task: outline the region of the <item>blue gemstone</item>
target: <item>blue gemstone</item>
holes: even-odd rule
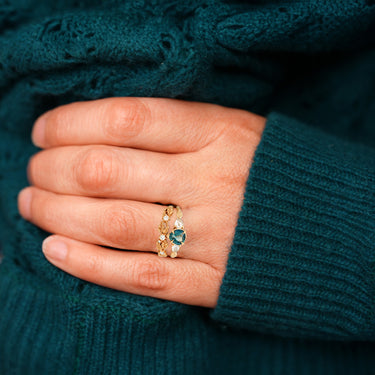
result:
[[[177,229],[175,230],[169,234],[169,238],[172,242],[173,243],[177,245],[181,245],[185,242],[186,236],[185,231],[181,229]]]

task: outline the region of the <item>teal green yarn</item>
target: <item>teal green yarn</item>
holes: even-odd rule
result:
[[[0,240],[4,258],[0,266],[0,374],[11,375],[155,374],[346,375],[373,375],[375,370],[375,64],[375,3],[368,0],[328,1],[318,0],[289,2],[261,0],[249,2],[212,0],[194,1],[46,0],[13,0],[0,2]],[[215,103],[248,110],[267,117],[266,128],[250,170],[217,306],[210,309],[116,291],[80,280],[52,266],[43,256],[40,245],[48,233],[21,218],[17,209],[17,193],[27,185],[26,168],[29,157],[40,149],[31,144],[30,131],[34,121],[43,112],[62,104],[113,96],[167,97]]]
[[[268,116],[266,127],[253,162],[225,276],[223,282],[218,304],[211,317],[225,322],[230,325],[255,331],[275,333],[287,337],[304,337],[313,339],[350,341],[355,340],[375,341],[375,251],[375,149],[358,144],[349,143],[310,127],[292,118],[277,112],[271,112]]]

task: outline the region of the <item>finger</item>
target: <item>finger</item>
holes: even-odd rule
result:
[[[166,206],[129,200],[109,199],[103,199],[57,194],[34,187],[27,187],[20,192],[19,199],[19,208],[22,216],[47,232],[61,234],[79,240],[90,243],[124,249],[153,252],[157,253],[156,244],[160,236],[159,225],[162,221],[163,211]],[[207,261],[213,259],[212,252],[208,246],[198,250],[195,240],[196,233],[203,224],[199,222],[201,216],[192,209],[182,207],[183,211],[186,236],[186,241],[181,247],[178,253],[179,257]],[[172,231],[176,214],[170,218],[169,227]],[[171,252],[171,244],[167,252]],[[27,194],[31,195],[30,199]]]
[[[37,119],[32,132],[33,143],[44,148],[66,145],[105,144],[147,149],[157,151],[174,153],[195,151],[201,149],[219,135],[224,125],[225,116],[229,111],[225,108],[217,105],[162,98],[141,98],[118,97],[71,103],[56,108],[47,112]],[[233,117],[233,108],[230,113]]]
[[[58,147],[40,151],[30,158],[28,168],[28,177],[31,184],[41,188],[63,194],[70,194],[111,198],[121,198],[137,200],[148,202],[159,202],[163,203],[178,202],[183,205],[187,196],[191,196],[193,178],[190,165],[187,159],[182,161],[184,154],[176,155],[164,154],[150,151],[102,145],[88,145],[84,146],[70,146]]]
[[[214,307],[218,297],[221,277],[221,273],[207,264],[188,259],[159,258],[156,254],[146,253],[137,253],[107,249],[101,247],[58,235],[54,235],[47,238],[43,243],[43,250],[48,260],[56,266],[79,278],[96,284],[126,292],[170,300],[182,303],[210,307]],[[56,245],[59,241],[60,246]],[[64,243],[66,247],[64,252]]]

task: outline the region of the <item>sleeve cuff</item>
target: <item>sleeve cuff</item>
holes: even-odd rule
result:
[[[243,201],[230,251],[217,305],[209,314],[212,319],[230,326],[283,336],[336,339],[375,339],[375,151],[368,147],[344,141],[278,112],[271,112],[268,116],[265,128],[250,170]]]

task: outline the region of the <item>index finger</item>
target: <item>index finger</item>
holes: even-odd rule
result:
[[[116,97],[90,101],[76,102],[60,106],[47,112],[38,118],[32,131],[32,139],[35,145],[44,148],[67,145],[102,144],[148,149],[154,151],[177,153],[195,151],[202,148],[213,140],[220,134],[228,116],[228,109],[218,105],[195,102],[190,102],[174,99],[154,98]]]

